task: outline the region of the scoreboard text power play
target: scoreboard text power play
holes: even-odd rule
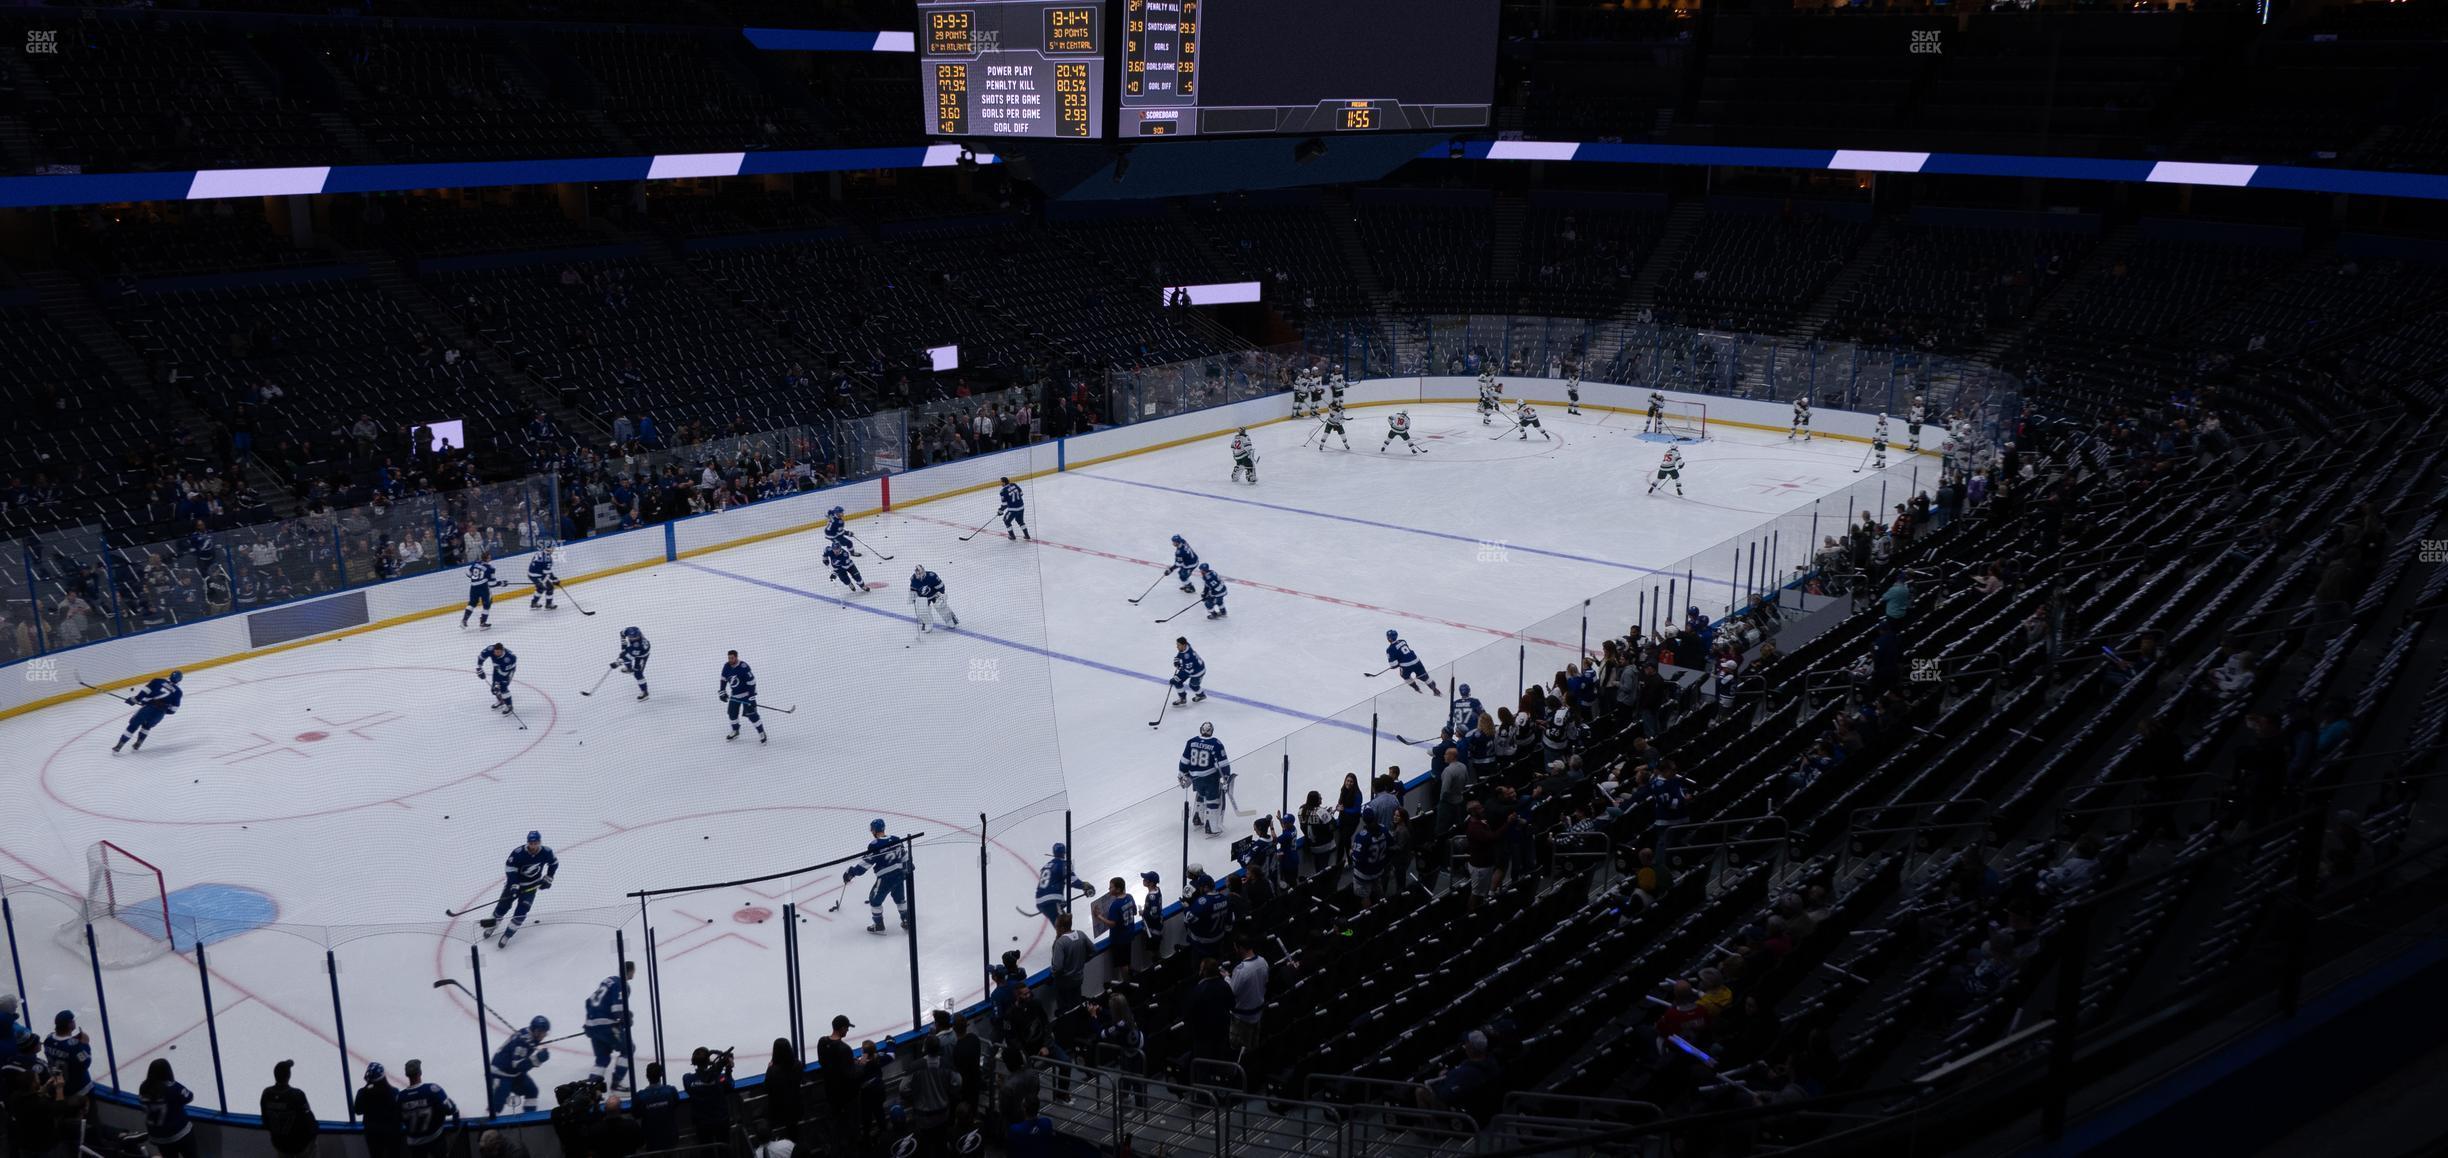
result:
[[[928,133],[937,136],[961,136],[1096,139],[1104,134],[1106,0],[919,0],[917,36]]]

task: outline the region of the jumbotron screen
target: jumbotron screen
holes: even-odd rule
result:
[[[1104,134],[1106,0],[919,0],[917,37],[928,135],[944,137],[1098,138]]]
[[[1123,8],[1119,38],[1119,137],[1439,131],[1485,128],[1491,121],[1499,0],[1116,0]]]

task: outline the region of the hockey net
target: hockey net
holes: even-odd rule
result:
[[[87,849],[88,887],[79,914],[59,927],[56,936],[60,944],[82,955],[86,952],[86,929],[92,929],[94,951],[102,967],[127,968],[153,960],[175,949],[165,878],[160,868],[111,842],[99,840]]]
[[[1706,404],[1698,402],[1677,402],[1670,405],[1664,416],[1665,430],[1680,441],[1701,441],[1708,437]]]

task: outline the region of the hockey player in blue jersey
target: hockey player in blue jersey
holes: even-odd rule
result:
[[[1225,604],[1227,592],[1226,584],[1213,570],[1209,564],[1203,562],[1198,565],[1198,572],[1201,582],[1200,598],[1207,611],[1206,619],[1224,618],[1228,613]]]
[[[634,961],[623,961],[620,973],[604,978],[585,1001],[583,1029],[594,1050],[594,1073],[611,1089],[619,1088],[628,1074],[635,1052],[631,1029],[632,1017],[628,1003],[631,983],[634,979],[636,967]]]
[[[1455,698],[1450,705],[1448,723],[1454,734],[1458,736],[1472,735],[1477,730],[1479,717],[1485,710],[1483,704],[1473,696],[1469,684],[1458,684]]]
[[[132,750],[140,750],[151,729],[158,725],[167,715],[175,713],[184,699],[180,686],[184,674],[175,669],[166,676],[152,679],[125,702],[137,708],[111,751],[116,753],[132,742]]]
[[[1145,893],[1139,902],[1138,909],[1149,948],[1150,962],[1160,961],[1166,954],[1166,928],[1165,905],[1160,873],[1146,870],[1140,877]]]
[[[823,561],[829,570],[832,578],[846,587],[853,594],[865,594],[868,588],[859,569],[853,560],[853,552],[845,541],[837,540],[828,544],[823,553]]]
[[[932,624],[940,624],[949,629],[959,627],[958,617],[949,606],[945,586],[941,578],[920,564],[915,567],[910,580],[910,598],[913,616],[922,634],[930,631]]]
[[[512,1112],[531,1112],[536,1110],[540,1089],[531,1072],[549,1061],[549,1051],[541,1046],[551,1029],[549,1018],[537,1014],[527,1026],[514,1033],[492,1057],[490,1067],[488,1114],[498,1117],[515,1097],[522,1103]]]
[[[846,528],[846,515],[843,507],[837,505],[828,509],[824,532],[829,543],[849,546],[850,535]]]
[[[1202,688],[1206,665],[1184,637],[1177,637],[1176,643],[1177,651],[1173,661],[1174,673],[1168,685],[1175,691],[1175,705],[1201,701],[1206,698]]]
[[[1199,562],[1199,557],[1182,536],[1177,534],[1170,537],[1174,550],[1174,561],[1171,568],[1180,586],[1180,591],[1191,594],[1195,589],[1192,583],[1192,575]]]
[[[467,607],[463,611],[461,627],[466,627],[471,616],[478,616],[478,626],[489,629],[489,611],[492,604],[492,589],[503,584],[491,562],[491,551],[485,551],[478,560],[467,564],[466,577],[469,588]]]
[[[528,565],[527,574],[532,587],[530,608],[555,609],[554,595],[558,582],[554,569],[555,561],[551,546],[540,547]]]
[[[401,1137],[407,1158],[445,1158],[448,1132],[454,1122],[464,1126],[459,1109],[440,1086],[424,1079],[421,1060],[409,1059],[402,1068],[408,1085],[397,1094]]]
[[[877,934],[886,933],[882,906],[888,898],[894,903],[903,930],[912,930],[914,926],[909,885],[911,863],[906,838],[888,835],[886,822],[878,817],[870,822],[871,839],[863,859],[846,870],[842,878],[846,885],[858,876],[873,872],[876,878],[866,898],[872,919],[867,931]]]
[[[1094,888],[1074,874],[1066,845],[1059,842],[1052,845],[1050,858],[1041,868],[1035,892],[1035,908],[1051,924],[1066,913],[1069,891],[1076,889],[1092,898],[1095,894]]]
[[[491,915],[479,921],[480,928],[489,932],[497,927],[505,913],[510,913],[510,920],[499,936],[498,945],[505,948],[526,920],[539,890],[552,888],[558,869],[558,861],[553,851],[542,843],[540,832],[530,830],[524,843],[514,847],[505,859],[505,883]]]
[[[517,667],[517,657],[501,643],[497,642],[480,651],[475,670],[481,679],[487,679],[494,698],[493,709],[504,714],[515,715],[512,681]],[[488,674],[488,662],[492,668]]]
[[[621,644],[619,656],[613,665],[634,679],[638,688],[637,700],[646,700],[649,694],[646,669],[652,646],[638,627],[631,626],[623,629],[620,636]]]
[[[759,715],[755,677],[749,665],[740,659],[737,650],[728,651],[726,662],[721,669],[718,696],[727,707],[730,729],[726,739],[737,739],[740,735],[740,722],[743,717],[755,727],[760,743],[767,742],[768,737]]]
[[[1197,823],[1209,835],[1221,834],[1221,817],[1229,778],[1232,774],[1224,745],[1214,737],[1214,725],[1210,722],[1202,722],[1197,736],[1187,741],[1178,765],[1178,780],[1182,786],[1192,789],[1196,800]]]
[[[1034,540],[1026,524],[1023,491],[1009,477],[1002,477],[999,495],[1000,506],[998,513],[1006,527],[1008,538],[1025,537]]]
[[[1438,684],[1430,677],[1425,665],[1406,641],[1400,638],[1397,630],[1387,629],[1386,634],[1386,652],[1389,668],[1397,671],[1406,683],[1416,691],[1424,691],[1431,694],[1441,694]]]

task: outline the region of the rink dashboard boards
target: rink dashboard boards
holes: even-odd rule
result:
[[[929,135],[941,137],[1092,139],[1138,140],[1150,138],[1270,134],[1320,135],[1485,129],[1491,122],[1498,0],[919,0],[917,39]]]

